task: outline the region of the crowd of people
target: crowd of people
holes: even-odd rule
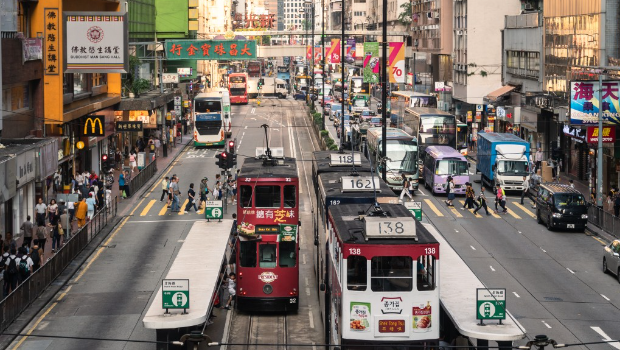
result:
[[[193,207],[195,212],[204,207],[206,201],[211,200],[221,200],[226,195],[227,199],[230,204],[236,203],[237,183],[237,178],[239,171],[238,170],[235,176],[229,174],[226,180],[222,180],[220,173],[215,175],[215,184],[211,187],[208,182],[209,180],[206,176],[200,182],[197,194],[194,183],[190,183],[187,192],[187,202],[184,208],[181,208],[181,199],[183,195],[179,184],[180,178],[175,174],[171,177],[165,177],[161,183],[162,194],[159,201],[167,200],[167,207],[173,212],[180,212],[189,213]]]

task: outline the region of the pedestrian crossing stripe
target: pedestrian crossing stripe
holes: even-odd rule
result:
[[[188,199],[185,199],[185,200],[182,205],[181,205],[179,210],[181,211],[177,214],[179,215],[184,215],[184,210],[188,202]]]
[[[152,199],[154,200],[150,200],[150,201],[145,207],[142,211],[140,215],[141,216],[145,216],[149,213],[148,212],[152,207],[155,204],[156,200]]]
[[[160,216],[165,215],[168,209],[167,203],[164,203],[164,204],[161,210],[160,210],[158,215]]]
[[[438,217],[442,217],[444,216],[442,212],[438,209],[430,199],[424,199],[424,200],[427,205]]]
[[[519,203],[515,202],[516,203],[511,203],[513,204],[526,213],[531,217],[534,218],[536,218],[536,215],[532,212]]]

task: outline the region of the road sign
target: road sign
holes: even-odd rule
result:
[[[164,279],[162,282],[162,308],[167,309],[189,309],[190,304],[189,293],[189,279]]]
[[[476,310],[477,319],[482,320],[486,320],[495,319],[502,320],[506,318],[506,288],[477,288],[477,312]]]
[[[422,202],[420,201],[413,201],[409,202],[405,202],[404,204],[407,209],[412,213],[413,213],[416,219],[416,220],[421,221],[422,219]]]
[[[181,115],[182,111],[181,113],[181,107],[180,105],[176,105],[175,104],[174,109],[177,115]]]
[[[182,101],[182,97],[180,96],[174,96],[174,105],[177,106],[181,106]]]
[[[223,202],[220,200],[216,200],[214,201],[206,201],[205,208],[205,218],[208,219],[222,219],[223,217]]]

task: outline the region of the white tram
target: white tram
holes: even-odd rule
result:
[[[328,216],[325,273],[320,295],[324,300],[323,318],[327,343],[340,345],[342,349],[356,349],[358,345],[375,345],[383,349],[392,349],[408,345],[436,345],[439,337],[439,244],[434,238],[412,215],[404,206],[396,204],[382,204],[380,208],[366,204],[349,204],[328,207]]]

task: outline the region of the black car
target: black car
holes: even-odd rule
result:
[[[550,231],[556,228],[573,229],[583,232],[586,228],[588,216],[588,205],[584,196],[577,190],[565,184],[553,183],[544,183],[539,185],[538,192],[535,198],[536,206],[536,214],[538,223],[545,224]]]

